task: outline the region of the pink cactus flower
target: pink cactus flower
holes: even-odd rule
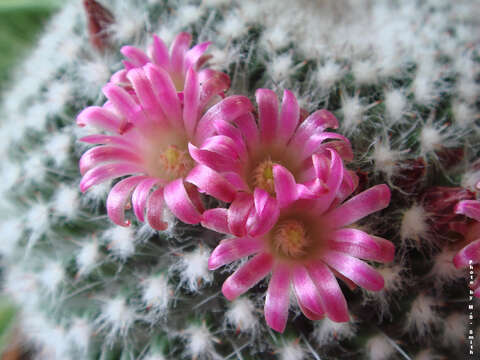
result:
[[[82,176],[80,187],[83,192],[92,186],[107,180],[127,176],[112,187],[107,200],[107,212],[112,221],[119,225],[128,226],[130,222],[125,220],[125,208],[131,205],[136,216],[141,222],[146,220],[153,228],[161,230],[167,228],[162,216],[165,203],[181,221],[193,224],[200,221],[203,209],[196,185],[201,184],[196,178],[196,173],[202,170],[197,168],[188,151],[188,143],[201,147],[207,138],[215,132],[213,121],[229,121],[253,110],[250,102],[245,96],[231,96],[221,100],[217,95],[226,91],[230,83],[217,76],[205,81],[201,81],[201,72],[197,72],[192,64],[196,64],[204,46],[184,52],[188,45],[185,34],[180,34],[173,46],[170,60],[166,51],[155,50],[154,55],[155,63],[148,63],[140,67],[134,67],[126,72],[129,88],[110,83],[102,89],[108,100],[102,107],[93,106],[85,109],[78,115],[77,124],[81,126],[90,125],[108,133],[83,137],[80,141],[97,145],[83,154],[79,163]],[[233,186],[216,174],[212,174],[204,186],[212,188],[212,193],[220,200],[232,202],[236,194]],[[181,80],[186,71],[182,94],[178,92],[175,82]],[[168,70],[158,64],[170,64]]]
[[[274,165],[276,197],[272,197],[265,189],[257,188],[253,192],[254,205],[251,209],[231,206],[228,213],[222,209],[212,209],[205,212],[203,221],[226,233],[241,233],[242,235],[224,239],[213,251],[209,260],[209,268],[213,270],[239,259],[254,255],[250,260],[235,271],[223,284],[222,291],[226,298],[233,300],[248,290],[271,272],[266,298],[264,311],[267,324],[276,331],[283,332],[287,321],[291,284],[300,308],[307,318],[317,320],[326,315],[333,321],[344,322],[349,320],[347,304],[336,278],[337,276],[351,286],[357,285],[376,292],[384,287],[384,279],[375,269],[359,259],[381,262],[391,262],[394,256],[394,245],[385,239],[370,235],[350,225],[362,218],[387,206],[390,200],[390,191],[386,185],[377,185],[343,202],[354,191],[355,186],[342,188],[345,171],[340,156],[333,149],[328,149],[325,154],[313,154],[316,175],[325,185],[326,191],[310,199],[298,198],[298,185],[282,165]],[[247,220],[235,222],[235,232],[231,231],[230,217]]]
[[[202,84],[211,80],[210,88],[215,84],[222,87],[224,82],[229,84],[229,79],[227,75],[221,72],[206,68],[202,68],[212,56],[205,53],[211,42],[203,42],[189,49],[192,38],[191,34],[183,32],[177,35],[171,45],[170,52],[164,42],[157,36],[153,34],[153,42],[148,51],[149,55],[137,48],[132,46],[126,46],[122,47],[121,52],[128,60],[123,61],[125,68],[115,73],[111,78],[111,82],[125,87],[129,86],[130,82],[127,76],[128,71],[135,68],[140,68],[149,63],[152,63],[164,69],[169,75],[177,91],[183,92],[188,69],[192,67],[197,71],[199,80]],[[222,89],[216,93],[221,93]],[[217,89],[208,89],[214,91]]]
[[[341,135],[325,131],[325,129],[338,127],[337,119],[328,110],[318,110],[302,120],[301,111],[294,95],[285,89],[280,111],[278,98],[273,91],[266,89],[258,89],[255,94],[258,105],[258,126],[253,114],[247,113],[230,123],[217,118],[214,125],[218,134],[211,137],[200,147],[189,144],[190,153],[193,159],[204,166],[191,181],[203,191],[212,195],[211,188],[202,187],[200,183],[206,183],[213,172],[230,183],[238,190],[238,195],[228,210],[228,231],[237,236],[242,236],[247,215],[254,204],[254,191],[261,188],[281,202],[287,201],[281,196],[285,183],[294,184],[295,191],[289,194],[294,200],[300,197],[314,198],[328,190],[328,184],[316,174],[323,171],[326,164],[321,161],[327,157],[317,156],[333,151],[345,160],[351,160],[353,156],[349,141]],[[330,196],[336,196],[359,183],[355,173],[345,170],[341,178],[342,182],[340,190],[334,193],[328,192]],[[214,227],[213,223],[208,223],[209,219],[204,219],[206,227]],[[342,162],[339,158],[339,164],[343,167]]]
[[[458,268],[464,268],[474,264],[477,275],[476,280],[469,286],[474,292],[474,296],[480,298],[480,279],[478,276],[478,265],[480,262],[480,201],[476,200],[465,200],[458,203],[455,209],[456,213],[466,215],[466,216],[475,220],[475,222],[469,226],[465,227],[462,232],[465,237],[466,245],[457,253],[453,259],[454,265]]]

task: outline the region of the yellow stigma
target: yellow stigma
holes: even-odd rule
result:
[[[186,176],[191,169],[194,165],[193,159],[189,155],[188,151],[179,149],[176,145],[169,145],[159,156],[158,161],[165,175],[167,175],[169,179],[174,179]]]
[[[275,190],[273,172],[273,167],[274,163],[270,160],[265,160],[256,167],[253,172],[253,186],[264,189],[266,191],[271,195],[275,195]]]
[[[298,258],[307,255],[310,242],[306,229],[303,223],[297,220],[289,219],[280,222],[273,230],[273,237],[272,237],[274,249],[284,255],[291,258]]]

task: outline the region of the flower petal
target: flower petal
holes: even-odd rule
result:
[[[107,213],[111,220],[116,224],[122,226],[129,226],[130,222],[125,220],[125,208],[135,187],[143,180],[147,177],[144,176],[137,176],[133,177],[129,177],[117,183],[111,190],[108,195],[106,203]]]
[[[81,157],[79,161],[79,166],[81,175],[83,175],[88,171],[93,168],[103,163],[112,162],[120,162],[137,163],[141,163],[141,158],[136,154],[126,149],[127,148],[107,146],[97,146],[90,149],[85,152]]]
[[[188,145],[190,155],[195,161],[212,169],[219,172],[240,172],[241,165],[239,161],[231,157],[233,156],[226,156],[217,152],[201,149],[197,148],[197,147],[190,143]]]
[[[236,236],[240,237],[245,235],[247,231],[246,227],[246,223],[251,210],[253,206],[253,198],[251,194],[245,193],[241,192],[243,193],[239,193],[228,209],[228,226],[231,233]]]
[[[247,146],[250,151],[257,149],[260,143],[260,134],[256,123],[254,117],[252,113],[247,113],[243,115],[236,118],[235,121],[243,136]]]
[[[176,179],[165,186],[164,191],[164,199],[166,203],[169,208],[175,215],[178,218],[182,221],[189,224],[198,224],[201,220],[201,214],[192,201],[189,196],[183,182],[183,179]]]
[[[184,68],[184,60],[185,54],[189,47],[191,40],[191,34],[183,32],[176,36],[171,46],[170,52],[171,54],[171,70],[176,74],[182,74],[184,70],[189,70]]]
[[[480,201],[476,200],[463,200],[458,203],[455,208],[455,212],[458,214],[462,214],[467,216],[478,221],[480,221]]]
[[[80,190],[83,192],[87,191],[90,187],[100,183],[104,181],[123,176],[138,173],[143,173],[144,169],[140,166],[136,164],[130,163],[110,163],[108,164],[102,165],[89,170],[85,174],[82,178],[80,185]]]
[[[477,239],[460,250],[455,256],[453,260],[455,267],[460,268],[464,267],[469,266],[471,260],[473,265],[474,264],[480,263],[480,239]]]
[[[306,118],[300,125],[292,138],[289,143],[289,148],[293,149],[297,149],[302,148],[311,135],[315,133],[321,132],[327,128],[338,128],[338,122],[334,115],[328,111],[324,109],[316,111]]]
[[[321,261],[316,261],[307,265],[307,269],[310,276],[316,286],[320,296],[322,308],[323,308],[330,319],[336,322],[345,322],[349,321],[349,318],[347,304],[344,296],[335,277],[326,265]]]
[[[292,275],[293,288],[299,305],[306,317],[312,320],[318,320],[324,316],[325,312],[322,306],[320,297],[317,289],[304,266],[299,265],[294,268]]]
[[[328,175],[326,179],[325,187],[321,186],[316,190],[316,192],[321,192],[325,194],[319,196],[316,202],[316,209],[317,213],[322,214],[329,208],[334,200],[341,185],[343,178],[344,170],[344,166],[342,161],[338,154],[334,150],[329,150],[330,154],[330,163],[328,171]],[[312,159],[314,162],[321,157],[326,157],[324,155],[313,154]],[[326,192],[324,191],[326,186]],[[312,191],[315,191],[312,187]]]
[[[132,64],[136,67],[141,67],[147,63],[150,62],[150,58],[141,50],[135,47],[126,45],[128,46],[123,46],[120,51],[123,55],[129,59]]]
[[[247,220],[247,233],[251,236],[259,236],[264,234],[270,230],[274,225],[277,221],[280,214],[279,206],[276,199],[272,198],[264,189],[256,188],[254,192],[254,200],[255,212],[254,221],[250,224]]]
[[[268,325],[269,326],[276,331],[282,333],[285,328],[288,316],[290,280],[290,270],[289,266],[278,262],[274,267],[267,291],[264,310],[265,318]]]
[[[186,53],[184,57],[184,69],[188,69],[193,66],[196,71],[197,69],[195,66],[197,62],[205,52],[208,48],[211,43],[212,42],[204,42],[194,46],[189,50]]]
[[[261,138],[263,142],[271,142],[275,138],[278,125],[278,99],[274,91],[267,89],[257,89],[255,93],[256,101],[258,105],[259,119],[259,125]]]
[[[193,67],[189,67],[187,71],[185,83],[184,96],[183,116],[184,124],[185,128],[187,132],[188,138],[193,138],[193,136],[199,112],[200,90],[200,86],[198,80],[197,74]]]
[[[154,62],[156,64],[160,66],[167,71],[170,67],[170,60],[169,56],[168,49],[165,44],[157,35],[153,35],[153,43],[151,49],[151,55]]]
[[[214,250],[211,255],[208,262],[208,267],[210,270],[214,270],[224,265],[245,257],[247,257],[260,251],[263,247],[263,239],[248,237],[235,237],[237,238],[223,239]]]
[[[147,178],[138,184],[134,191],[132,195],[132,202],[133,210],[137,218],[142,222],[144,222],[144,215],[145,209],[150,192],[152,187],[160,183],[163,184],[161,180],[157,178],[153,178],[149,177],[151,178]],[[163,204],[163,198],[162,201]]]
[[[202,216],[201,225],[204,227],[220,233],[231,234],[228,228],[227,215],[227,209],[221,208],[210,209],[203,212]]]
[[[377,185],[370,188],[357,195],[325,215],[325,223],[329,224],[333,228],[338,228],[349,225],[362,218],[370,214],[383,209],[389,205],[391,193],[387,185],[381,184],[382,185]]]
[[[276,197],[280,208],[285,208],[293,202],[297,200],[298,196],[297,188],[294,176],[284,167],[277,164],[273,166],[273,173],[275,189]]]
[[[349,140],[345,137],[339,134],[328,132],[317,132],[312,134],[306,141],[301,148],[300,155],[299,154],[300,162],[310,157],[321,148],[322,143],[326,140],[337,139],[344,142],[350,146]]]
[[[213,74],[209,78],[202,82],[199,77],[199,81],[201,84],[200,99],[199,108],[204,109],[212,100],[214,96],[221,94],[227,90],[230,86],[230,79],[226,73],[220,72],[214,72],[210,73]]]
[[[202,191],[220,200],[227,202],[231,202],[235,199],[236,193],[235,188],[217,172],[204,165],[198,165],[192,169],[184,181],[186,181],[195,185]]]
[[[384,286],[384,279],[379,273],[366,263],[356,258],[336,251],[328,251],[321,255],[321,257],[327,264],[352,281],[359,286],[371,291],[380,291]]]
[[[115,85],[111,83],[109,83],[103,87],[102,90],[105,95],[111,102],[118,113],[123,115],[128,121],[137,125],[142,125],[145,121],[144,116],[139,104],[137,104],[131,96],[126,90],[119,86]]]
[[[112,112],[102,107],[95,106],[91,106],[83,110],[77,117],[76,121],[77,125],[82,127],[87,125],[114,133],[121,134],[124,126],[124,122],[120,119]]]
[[[91,144],[95,144],[116,145],[126,147],[130,149],[137,149],[137,146],[124,137],[104,135],[99,135],[90,135],[83,137],[78,140],[79,141]]]
[[[247,159],[247,151],[246,146],[241,133],[240,130],[235,127],[229,123],[225,121],[221,120],[217,120],[214,124],[216,131],[219,135],[228,137],[232,140],[231,143],[238,157],[244,161]]]
[[[294,133],[299,121],[300,112],[297,100],[295,96],[292,92],[288,90],[284,90],[278,132],[276,141],[283,145],[285,145],[290,139]]]
[[[167,229],[168,225],[167,223],[163,221],[164,199],[164,188],[158,188],[148,197],[146,209],[147,209],[147,222],[153,229],[157,230],[162,231]]]
[[[247,291],[261,280],[271,271],[273,263],[273,259],[271,255],[266,253],[259,253],[242,266],[226,279],[222,287],[222,292],[227,299],[232,301],[233,300]]]

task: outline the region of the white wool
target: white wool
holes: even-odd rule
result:
[[[97,97],[102,86],[107,83],[111,75],[111,71],[108,64],[106,59],[98,57],[95,57],[89,61],[83,62],[80,65],[78,69],[78,76],[81,80],[82,84],[81,89],[86,95],[92,98],[96,98]]]
[[[399,89],[394,89],[386,92],[385,97],[385,102],[384,102],[387,114],[389,119],[393,122],[398,122],[402,117],[407,107],[407,99],[403,91]]]
[[[68,219],[72,219],[76,214],[79,209],[79,193],[76,186],[74,187],[68,186],[70,185],[61,184],[56,191],[55,196],[53,203],[53,207],[57,215],[63,216]]]
[[[441,318],[435,309],[437,305],[436,300],[429,296],[421,294],[412,302],[410,310],[406,316],[405,331],[412,335],[416,334],[419,338],[423,338],[429,335],[433,328],[437,327]]]
[[[49,223],[49,213],[50,211],[47,204],[42,203],[33,203],[30,207],[26,215],[26,226],[30,231],[30,236],[28,242],[27,248],[27,252],[31,249],[43,234],[47,231]]]
[[[84,352],[87,351],[90,343],[90,339],[92,335],[92,326],[87,319],[81,318],[75,318],[70,326],[68,330],[67,336],[71,343],[76,347]]]
[[[36,337],[36,341],[41,350],[40,349],[39,359],[52,360],[66,360],[71,359],[69,355],[69,341],[66,335],[65,329],[61,326],[52,324],[47,321],[41,328],[33,329],[37,332]]]
[[[46,103],[35,103],[29,107],[25,115],[25,126],[31,128],[36,131],[43,131],[45,130],[48,118],[49,108]],[[13,135],[15,140],[20,140],[22,136],[23,132],[21,130],[20,133],[21,134]]]
[[[320,321],[314,323],[314,327],[313,337],[320,346],[328,344],[334,342],[343,341],[341,340],[352,338],[356,332],[356,328],[352,322],[335,322],[326,317]]]
[[[232,12],[227,15],[223,21],[223,22],[218,25],[217,30],[221,38],[225,41],[232,39],[237,38],[243,35],[247,30],[246,24],[241,18],[238,13]]]
[[[33,306],[39,302],[39,286],[37,278],[34,273],[33,273],[14,265],[9,267],[4,278],[3,291],[11,297],[16,303],[28,308]]]
[[[46,167],[44,164],[44,155],[40,152],[31,152],[28,157],[23,164],[23,174],[26,181],[39,183],[43,181],[46,175]]]
[[[102,308],[101,313],[95,321],[98,327],[98,331],[106,329],[107,331],[107,341],[112,342],[116,336],[125,337],[136,320],[137,316],[135,310],[128,305],[125,298],[121,297],[117,297],[112,299],[105,299]]]
[[[278,56],[274,57],[270,64],[267,65],[268,71],[274,81],[277,82],[284,81],[289,75],[292,71],[293,61],[291,55],[287,54],[283,54]]]
[[[111,181],[107,181],[90,187],[86,193],[86,198],[90,200],[105,200],[111,188]]]
[[[363,85],[374,84],[378,82],[377,69],[375,65],[372,61],[367,60],[365,61],[358,61],[353,64],[352,69],[355,79],[357,83]]]
[[[383,173],[389,178],[396,174],[395,173],[397,169],[398,162],[402,157],[402,152],[400,151],[392,150],[389,143],[378,139],[375,142],[374,150],[371,157],[374,163],[374,171]]]
[[[164,41],[166,45],[171,44],[176,36],[177,32],[173,30],[171,25],[162,23],[161,22],[160,26],[156,32],[155,32],[158,36],[158,37]]]
[[[290,40],[289,34],[285,30],[282,26],[276,26],[275,27],[266,29],[263,33],[261,41],[262,41],[264,45],[272,50],[276,51],[285,47],[289,44]]]
[[[455,122],[460,128],[464,129],[469,130],[475,121],[479,116],[474,107],[463,102],[456,102],[452,105],[452,109]]]
[[[48,112],[54,114],[58,113],[63,110],[66,104],[72,97],[72,85],[71,81],[63,80],[65,81],[60,80],[49,84],[48,88],[45,101],[45,105],[47,106]]]
[[[100,251],[96,240],[87,241],[82,244],[80,249],[76,256],[76,262],[78,269],[78,275],[80,276],[87,275],[98,263],[100,256]]]
[[[342,97],[342,106],[343,118],[342,125],[346,131],[350,132],[354,130],[362,122],[363,118],[364,107],[362,105],[358,96],[350,97]]]
[[[464,78],[462,77],[457,83],[457,91],[458,95],[468,103],[474,105],[477,100],[480,94],[480,87],[474,80],[469,77]]]
[[[21,173],[21,167],[15,163],[11,162],[7,160],[8,161],[3,161],[1,168],[2,180],[0,184],[0,192],[3,193],[11,190],[12,186],[18,181]]]
[[[48,138],[48,142],[45,146],[45,149],[49,157],[53,159],[55,166],[60,167],[68,160],[71,147],[71,136],[65,133],[57,133]]]
[[[258,318],[255,307],[252,301],[245,297],[240,297],[230,303],[229,308],[225,315],[227,322],[233,326],[239,331],[252,333],[255,332],[259,325]]]
[[[185,253],[181,255],[179,261],[174,267],[178,269],[182,285],[185,284],[190,291],[197,291],[199,287],[201,287],[202,283],[208,283],[212,281],[213,277],[212,272],[208,270],[208,260],[210,255],[209,251],[199,246],[197,249],[189,253]]]
[[[60,284],[64,281],[65,275],[65,271],[61,263],[54,261],[50,261],[45,264],[42,271],[39,274],[39,280],[48,291],[50,293],[54,293],[57,289]]]
[[[142,11],[142,7],[131,5],[127,2],[118,2],[119,6],[115,11],[115,21],[109,26],[108,31],[116,41],[123,44],[130,41],[133,39],[138,40],[137,38],[144,29],[146,22],[147,12]]]
[[[368,340],[366,345],[367,353],[369,360],[386,360],[390,358],[395,352],[395,350],[391,343],[388,341],[384,335],[377,335]]]
[[[220,359],[213,346],[213,342],[216,340],[210,332],[208,328],[204,322],[200,325],[196,324],[192,324],[181,333],[186,341],[186,345],[185,352],[193,358],[216,358]]]
[[[443,327],[443,332],[442,341],[445,347],[452,347],[454,348],[461,344],[468,338],[467,333],[467,325],[469,321],[466,313],[451,313],[447,318],[442,321]]]
[[[381,274],[384,279],[385,286],[382,291],[389,292],[395,292],[401,289],[404,280],[401,274],[404,268],[401,264],[390,265],[380,266],[375,269]]]
[[[480,181],[480,170],[476,170],[478,171],[469,171],[462,175],[461,186],[464,188],[474,191],[478,190],[477,185]]]
[[[223,5],[227,3],[229,1],[227,0],[202,0],[202,4],[209,7],[218,7]]]
[[[422,105],[428,105],[432,103],[435,98],[435,87],[433,82],[429,74],[418,73],[412,84],[412,91],[414,95],[416,102]]]
[[[435,255],[433,259],[433,266],[428,275],[434,282],[436,287],[439,288],[446,284],[453,282],[459,279],[464,277],[464,269],[457,269],[453,263],[453,259],[457,251],[452,250],[447,248],[443,248],[441,252]]]
[[[176,20],[178,24],[179,27],[184,27],[190,24],[195,22],[202,16],[204,8],[198,6],[192,5],[187,4],[182,6],[177,9],[176,16]]]
[[[239,3],[240,7],[240,11],[242,16],[245,20],[247,22],[254,22],[262,18],[263,15],[259,8],[262,3],[260,3],[252,1],[243,1]],[[207,0],[208,2],[211,0]]]
[[[414,357],[414,360],[439,360],[444,359],[444,358],[438,355],[434,354],[432,350],[430,349],[426,349],[421,351]]]
[[[12,256],[16,249],[18,243],[21,238],[23,228],[21,218],[15,217],[16,218],[5,219],[1,222],[0,227],[1,240],[0,241],[0,254],[8,257]]]
[[[276,349],[276,351],[280,360],[302,360],[306,358],[306,354],[305,350],[296,340],[292,341],[284,342],[280,347]]]
[[[130,227],[124,227],[115,225],[104,233],[104,237],[109,241],[108,248],[113,254],[115,256],[122,260],[124,260],[129,257],[133,255],[135,251],[135,237],[133,229]]]
[[[170,300],[172,291],[168,283],[168,280],[166,276],[162,274],[151,276],[142,281],[141,285],[142,287],[142,299],[148,309],[159,315],[161,314],[165,314]]]
[[[421,205],[415,204],[412,207],[404,211],[400,229],[400,235],[403,247],[412,246],[419,249],[425,246],[430,246],[431,242],[430,225],[427,223],[428,215],[425,210]]]
[[[333,87],[336,82],[339,81],[344,74],[344,70],[339,64],[332,60],[329,60],[323,65],[318,68],[316,72],[316,77],[318,85],[321,89],[328,90]]]
[[[433,151],[440,150],[445,144],[445,137],[443,133],[442,134],[443,127],[439,128],[429,124],[423,126],[421,131],[420,138],[421,150],[422,154],[426,154]]]

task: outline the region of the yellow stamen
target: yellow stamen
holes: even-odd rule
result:
[[[173,179],[183,177],[187,175],[189,171],[193,168],[194,164],[193,160],[189,155],[188,151],[179,149],[176,145],[169,145],[159,156],[158,162],[162,169],[162,171],[168,178]]]
[[[256,167],[253,172],[253,186],[264,189],[266,191],[271,195],[275,195],[275,190],[273,172],[273,167],[274,163],[270,160],[265,160]]]
[[[305,226],[302,222],[292,219],[288,219],[280,222],[273,230],[273,235],[272,239],[275,250],[288,257],[297,258],[304,256],[308,253],[308,249],[310,242]]]

